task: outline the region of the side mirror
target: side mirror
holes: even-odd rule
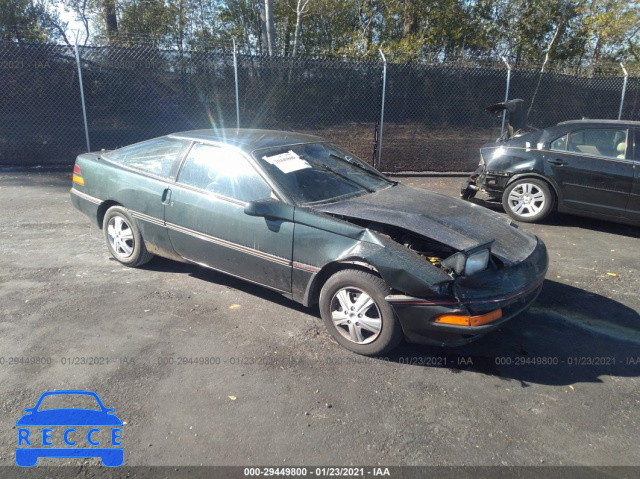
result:
[[[262,217],[274,219],[278,219],[288,221],[293,221],[294,213],[294,207],[272,198],[263,199],[249,202],[244,209],[244,213],[250,216]]]

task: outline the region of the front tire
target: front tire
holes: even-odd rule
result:
[[[332,336],[340,345],[353,352],[367,356],[375,356],[383,354],[396,347],[402,339],[402,330],[391,306],[384,298],[390,291],[383,279],[363,271],[348,269],[340,271],[329,278],[322,288],[319,299],[320,312],[327,329]]]
[[[145,245],[139,230],[135,222],[126,209],[120,206],[113,206],[107,210],[103,222],[103,230],[108,249],[112,256],[118,261],[124,265],[131,267],[135,267],[143,265],[153,258],[153,254],[148,252]]]
[[[530,178],[520,180],[516,181],[508,186],[503,194],[502,201],[503,206],[507,214],[515,220],[527,223],[533,223],[541,220],[550,214],[554,205],[554,197],[547,183],[541,180]]]

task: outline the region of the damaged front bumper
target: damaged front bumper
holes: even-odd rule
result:
[[[476,340],[529,308],[541,291],[548,264],[546,246],[538,239],[538,244],[529,257],[517,265],[503,268],[499,271],[489,270],[467,277],[459,277],[453,286],[454,297],[427,299],[401,295],[390,295],[385,298],[392,306],[401,324],[406,340],[410,342],[441,346],[457,346]],[[444,317],[457,317],[470,320],[468,326],[442,323],[439,319]],[[480,317],[479,321],[473,320]]]

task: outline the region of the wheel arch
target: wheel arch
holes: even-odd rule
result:
[[[561,198],[560,188],[558,186],[555,182],[550,180],[548,177],[532,171],[533,172],[528,172],[517,174],[513,176],[509,179],[505,185],[505,190],[512,184],[517,181],[525,179],[536,179],[542,181],[549,186],[550,190],[554,197],[554,209],[556,209]]]
[[[331,262],[322,267],[312,278],[309,282],[306,289],[303,300],[304,306],[309,307],[318,304],[321,289],[329,278],[339,271],[350,269],[364,271],[372,274],[383,279],[376,267],[363,258],[355,257],[354,258],[344,259]]]
[[[102,229],[104,220],[106,213],[111,207],[115,206],[119,206],[124,208],[124,206],[117,202],[113,200],[106,200],[98,207],[97,216],[96,220],[100,229]]]

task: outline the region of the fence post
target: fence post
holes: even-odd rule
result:
[[[382,95],[381,104],[380,125],[378,139],[378,156],[376,162],[375,169],[380,170],[381,166],[382,144],[383,129],[384,113],[385,95],[386,87],[386,81],[387,63],[386,58],[383,53],[381,49],[378,50],[383,60],[383,80]]]
[[[76,62],[77,63],[78,75],[83,115],[85,134],[86,140],[87,152],[91,152],[90,145],[89,134],[85,101],[83,86],[82,73],[80,60],[78,46],[78,33],[76,32],[75,38],[75,42],[74,46]]]
[[[234,66],[235,88],[236,112],[237,126],[237,130],[241,129],[240,128],[239,100],[238,76],[237,61],[237,56],[235,38],[233,38],[233,54]]]
[[[622,63],[620,63],[620,65],[624,73],[624,80],[622,92],[620,105],[618,117],[618,120],[621,120],[621,118],[623,106],[626,90],[628,78],[628,73]]]
[[[511,68],[505,57],[501,57],[503,61],[507,66],[508,70],[506,88],[505,99],[505,103],[508,101],[509,97],[510,82],[511,72]],[[504,134],[505,125],[507,113],[506,109],[505,111],[503,111],[501,131],[500,138],[502,138]]]

